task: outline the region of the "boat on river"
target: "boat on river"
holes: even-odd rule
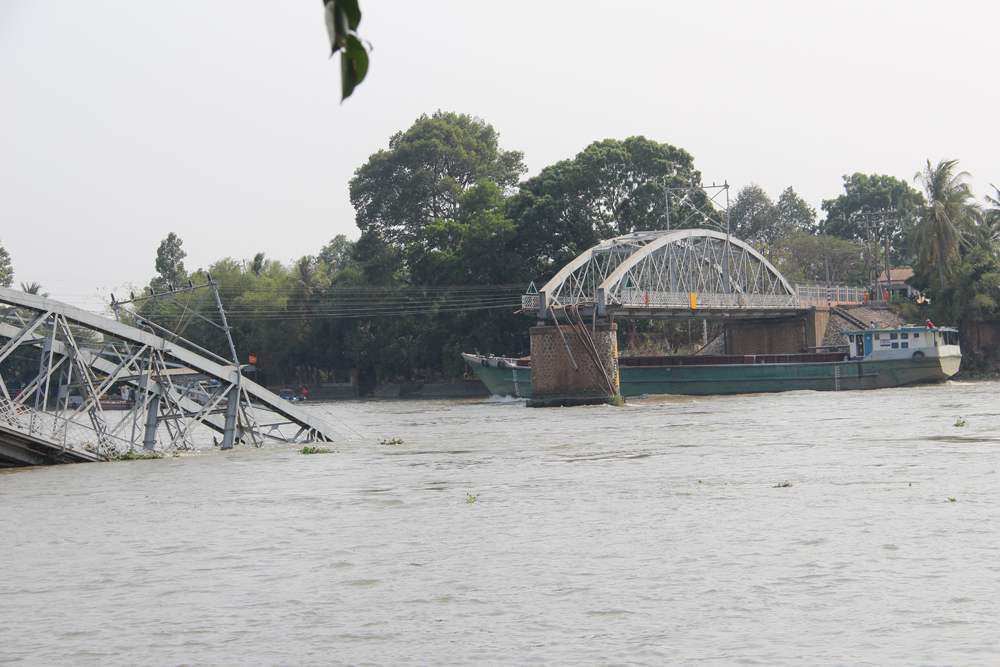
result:
[[[806,390],[832,391],[887,388],[944,381],[958,372],[961,360],[957,328],[906,326],[897,328],[870,330],[842,331],[848,340],[847,351],[792,354],[618,357],[620,392],[625,397],[666,394],[691,395],[738,394]],[[518,359],[463,353],[465,360],[494,395],[521,398],[531,398],[531,358]]]

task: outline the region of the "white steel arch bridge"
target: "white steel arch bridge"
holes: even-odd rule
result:
[[[782,276],[779,270],[751,246],[728,234],[706,229],[684,229],[680,230],[635,232],[605,241],[581,254],[562,269],[535,294],[523,295],[521,309],[544,320],[552,319],[553,312],[577,305],[582,314],[636,319],[678,317],[717,318],[739,317],[752,318],[774,318],[787,317],[815,304],[831,302],[832,289],[837,289],[833,302],[859,302],[861,291],[857,288],[833,288],[825,295],[816,294],[816,287],[807,299]]]
[[[164,337],[54,300],[0,287],[0,364],[25,349],[38,361],[27,382],[0,376],[0,467],[114,459],[136,450],[192,449],[199,425],[217,432],[223,450],[241,442],[258,446],[265,443],[331,442],[346,439],[337,429],[243,376],[237,363],[194,348],[178,337]],[[109,389],[125,386],[130,400],[122,397],[115,406],[109,405]],[[216,283],[191,289],[215,289]],[[200,378],[197,385],[181,378]]]

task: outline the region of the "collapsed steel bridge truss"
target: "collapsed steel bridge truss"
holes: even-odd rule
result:
[[[796,292],[775,267],[753,248],[728,234],[706,229],[639,232],[610,239],[583,253],[561,270],[535,295],[525,295],[522,306],[525,311],[536,312],[541,319],[550,319],[550,311],[576,304],[591,304],[597,315],[621,317],[654,317],[693,316],[696,309],[698,317],[743,315],[761,317],[782,315],[799,307]]]
[[[0,364],[18,377],[0,377],[0,457],[15,462],[39,462],[12,442],[35,442],[47,461],[112,459],[139,448],[162,451],[193,448],[206,433],[200,426],[217,432],[216,442],[226,449],[239,442],[260,446],[266,442],[323,442],[343,440],[343,435],[322,420],[281,398],[243,376],[236,360],[230,361],[194,346],[176,334],[156,335],[155,325],[131,313],[142,329],[33,294],[0,287]],[[215,282],[189,290],[205,289],[217,293]]]

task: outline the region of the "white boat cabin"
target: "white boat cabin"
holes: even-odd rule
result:
[[[961,355],[957,329],[946,327],[935,328],[905,325],[899,328],[852,331],[841,331],[849,338],[849,359],[890,359],[911,358],[919,360],[928,357],[936,357]]]

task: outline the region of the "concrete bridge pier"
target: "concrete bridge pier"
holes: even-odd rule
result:
[[[527,402],[527,407],[546,407],[587,405],[607,403],[611,395],[620,393],[617,360],[617,324],[598,324],[592,328],[566,324],[537,326],[529,329],[532,371],[531,380],[531,398]]]

